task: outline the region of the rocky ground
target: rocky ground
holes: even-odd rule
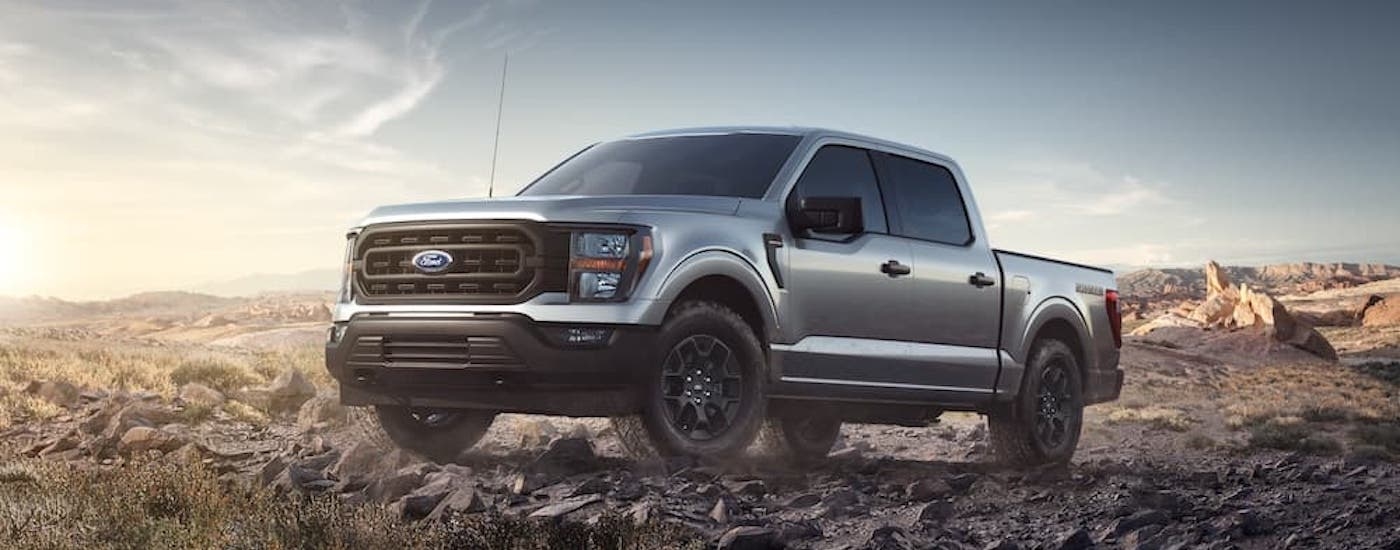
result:
[[[385,514],[396,522],[378,529],[408,529],[424,525],[537,525],[550,530],[624,523],[662,529],[667,541],[628,544],[734,548],[1336,548],[1400,548],[1400,364],[1389,353],[1400,341],[1391,327],[1357,325],[1320,328],[1335,344],[1339,363],[1284,346],[1250,347],[1272,337],[1243,328],[1188,332],[1180,327],[1128,338],[1122,355],[1128,381],[1120,401],[1091,408],[1079,453],[1069,467],[1024,471],[1001,466],[988,454],[985,423],[975,415],[950,415],[928,427],[847,426],[830,459],[812,464],[792,465],[756,452],[732,463],[627,458],[606,420],[502,415],[481,445],[456,464],[436,465],[391,447],[364,410],[340,407],[313,347],[275,327],[261,343],[252,330],[238,329],[239,344],[183,338],[166,340],[72,325],[12,328],[0,334],[0,400],[11,410],[0,431],[0,540],[26,540],[15,522],[27,504],[6,468],[38,464],[78,471],[117,472],[193,466],[216,477],[222,492],[254,491],[288,502],[333,501],[358,514]],[[624,543],[562,538],[548,530],[524,534],[557,546],[617,547]],[[511,547],[517,544],[483,535],[459,546]]]

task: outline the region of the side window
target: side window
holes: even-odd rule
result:
[[[971,242],[972,238],[968,216],[954,176],[947,168],[932,164],[894,155],[885,155],[888,174],[893,188],[903,236],[955,245],[965,245]]]
[[[882,200],[872,163],[866,150],[851,147],[828,145],[818,150],[800,177],[789,200],[794,201],[809,197],[856,197],[861,200],[863,224],[866,232],[885,233],[888,229]]]

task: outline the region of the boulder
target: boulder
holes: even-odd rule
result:
[[[1375,327],[1400,326],[1400,295],[1393,295],[1379,300],[1365,308],[1361,314],[1361,325],[1365,327]]]
[[[71,383],[60,381],[31,381],[25,388],[25,393],[38,397],[56,405],[67,407],[73,406],[78,402],[81,391]]]
[[[320,394],[304,402],[297,412],[297,426],[301,431],[306,432],[342,425],[348,422],[349,414],[347,409],[335,394]]]
[[[519,422],[516,427],[516,431],[519,437],[518,446],[525,449],[546,446],[563,434],[552,422],[545,418],[528,418]]]
[[[427,515],[426,519],[433,521],[441,519],[451,514],[470,513],[477,513],[485,511],[486,506],[480,495],[475,489],[468,487],[462,487],[453,491],[439,502],[433,510]]]
[[[773,529],[754,526],[741,526],[726,531],[720,538],[717,544],[718,550],[766,550],[778,545],[773,544],[777,534]]]
[[[220,392],[203,384],[191,382],[186,384],[179,389],[177,396],[179,400],[187,404],[201,405],[211,407],[216,407],[221,405],[226,401],[226,397]]]
[[[1209,261],[1204,270],[1206,281],[1207,298],[1219,295],[1228,295],[1233,293],[1233,286],[1228,276],[1220,265],[1214,261]]]
[[[531,513],[528,517],[535,518],[551,519],[556,520],[565,516],[586,506],[603,501],[603,497],[600,495],[587,495],[565,499],[559,502],[545,506]]]
[[[135,426],[126,431],[121,437],[117,445],[118,453],[124,456],[138,455],[154,450],[164,453],[171,452],[185,445],[187,441],[173,433],[146,426]]]
[[[572,438],[555,439],[544,452],[537,459],[526,467],[526,471],[551,476],[564,477],[597,470],[600,466],[599,461],[590,442],[586,439]]]
[[[289,369],[281,374],[264,389],[269,411],[276,413],[289,413],[298,410],[307,401],[316,396],[316,389],[299,370]]]

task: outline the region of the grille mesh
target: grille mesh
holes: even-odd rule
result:
[[[514,303],[528,299],[542,292],[567,291],[568,237],[566,233],[551,232],[536,224],[518,223],[400,224],[372,226],[363,231],[357,245],[357,288],[362,299],[369,303],[415,302],[429,299],[446,303]],[[412,257],[426,250],[444,251],[453,257],[446,271],[424,274],[413,265]]]

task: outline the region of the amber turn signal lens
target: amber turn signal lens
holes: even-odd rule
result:
[[[626,259],[592,258],[573,258],[570,262],[570,269],[577,271],[589,271],[620,272],[624,271],[626,264]]]

